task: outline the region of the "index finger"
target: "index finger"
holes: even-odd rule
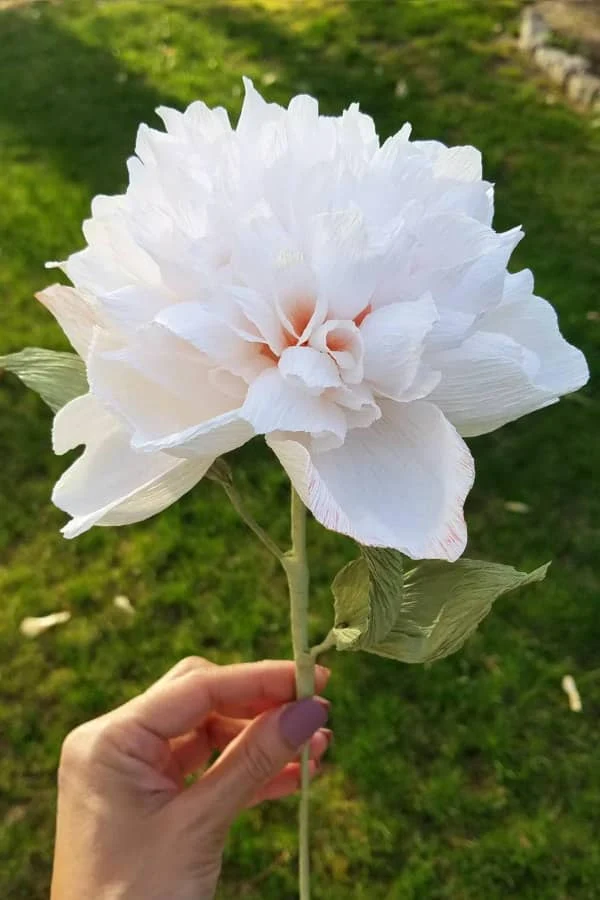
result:
[[[137,723],[163,739],[171,739],[181,735],[200,725],[211,712],[235,718],[252,718],[268,709],[296,700],[295,667],[293,661],[265,661],[202,668],[170,681],[155,685],[153,689],[136,700],[132,709]],[[330,674],[329,670],[321,666],[315,666],[315,690],[317,694],[324,689]]]

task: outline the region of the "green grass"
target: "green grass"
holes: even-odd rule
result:
[[[300,89],[317,95],[328,113],[358,98],[385,137],[409,119],[417,136],[478,145],[484,151],[487,177],[497,183],[497,227],[522,223],[528,233],[515,262],[535,269],[539,291],[556,303],[566,337],[583,347],[597,369],[600,322],[586,314],[597,311],[600,280],[600,130],[548,95],[550,90],[516,53],[511,42],[521,5],[517,0],[351,0],[347,2],[207,2],[203,0],[78,0],[0,10],[0,353],[32,344],[65,349],[65,339],[32,295],[49,280],[42,264],[81,245],[80,224],[95,193],[121,190],[138,121],[151,121],[159,103],[181,106],[198,97],[239,110],[241,74],[251,74],[271,99],[283,101]],[[552,557],[551,575],[542,586],[505,598],[462,653],[429,668],[411,668],[359,654],[332,658],[333,723],[337,738],[325,776],[314,792],[315,900],[475,900],[515,895],[524,900],[590,900],[599,896],[600,858],[596,824],[600,800],[598,729],[600,706],[599,523],[598,463],[600,407],[594,381],[582,394],[472,443],[479,474],[467,507],[471,554],[531,568]],[[11,900],[41,900],[48,896],[55,794],[54,777],[61,740],[70,727],[132,696],[184,654],[201,653],[222,661],[289,655],[285,591],[282,576],[237,520],[216,486],[206,483],[154,521],[123,529],[98,529],[70,543],[58,534],[65,517],[50,506],[50,488],[66,463],[51,456],[48,411],[12,378],[0,380],[0,895]],[[220,898],[291,898],[295,895],[293,801],[248,813],[233,831]],[[287,536],[286,484],[259,442],[239,451],[234,462],[259,514],[281,541]],[[330,625],[330,578],[354,551],[351,542],[312,526],[310,533],[314,587],[311,630],[320,638]],[[19,636],[21,618],[62,608],[73,611],[72,622],[34,642]],[[566,671],[576,676],[585,706],[582,716],[569,713],[559,682]],[[138,613],[131,622],[111,604],[116,593],[128,594]],[[531,509],[523,516],[506,510],[505,501],[522,501]],[[399,80],[409,89],[402,99],[394,93]]]

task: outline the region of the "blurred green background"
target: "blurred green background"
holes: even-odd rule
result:
[[[484,152],[486,177],[497,183],[497,228],[523,223],[527,234],[513,265],[533,267],[539,291],[558,307],[564,333],[597,363],[600,328],[600,128],[568,108],[516,52],[514,41],[522,4],[516,0],[354,0],[350,2],[208,2],[204,0],[79,0],[47,3],[0,3],[0,353],[31,345],[67,348],[59,329],[31,295],[50,280],[42,265],[81,246],[80,224],[95,193],[121,191],[138,122],[159,123],[152,112],[159,103],[181,107],[197,97],[239,111],[242,73],[252,76],[268,98],[284,102],[295,92],[318,95],[324,112],[337,113],[353,99],[374,116],[382,138],[410,119],[417,137],[478,145]],[[600,850],[597,834],[600,786],[599,458],[600,408],[594,382],[577,396],[472,443],[479,475],[467,507],[471,554],[528,568],[555,560],[546,583],[503,599],[463,653],[428,668],[413,668],[358,654],[332,658],[331,696],[336,743],[314,797],[314,899],[446,900],[599,898]],[[201,653],[222,662],[290,654],[285,584],[275,564],[244,529],[216,486],[206,482],[154,521],[122,529],[97,529],[70,543],[58,534],[65,517],[50,505],[51,486],[67,463],[53,458],[49,442],[50,412],[9,375],[0,380],[0,893],[9,900],[41,900],[48,895],[58,752],[63,736],[76,724],[132,696],[183,655]],[[232,834],[220,898],[294,898],[295,802],[291,800],[248,813]],[[283,542],[287,531],[287,486],[259,441],[238,452],[233,461],[257,514]],[[331,577],[354,552],[351,542],[315,527],[310,529],[313,578],[312,631],[320,639],[331,623]],[[18,633],[21,618],[65,608],[73,620],[34,641]],[[574,674],[583,698],[583,714],[571,713],[560,686],[566,672]],[[127,594],[136,610],[133,618],[112,605],[115,595]]]

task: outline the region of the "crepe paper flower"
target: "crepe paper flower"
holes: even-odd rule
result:
[[[492,229],[493,187],[482,178],[480,153],[472,147],[447,147],[435,141],[411,141],[408,124],[381,146],[372,119],[353,105],[338,118],[320,116],[313,97],[296,96],[286,109],[263,100],[248,80],[238,128],[232,129],[225,110],[193,102],[184,113],[159,108],[167,133],[140,126],[125,195],[96,197],[83,231],[89,245],[60,264],[76,287],[51,286],[38,297],[53,312],[86,365],[91,391],[58,412],[53,441],[58,454],[84,443],[86,450],[55,486],[54,502],[73,517],[63,533],[72,538],[94,525],[119,525],[147,518],[179,498],[203,477],[215,458],[262,434],[281,462],[302,499],[319,522],[366,545],[393,547],[412,557],[456,560],[467,543],[462,505],[473,481],[473,459],[461,436],[481,435],[582,386],[589,376],[583,355],[561,338],[552,306],[534,295],[532,273],[507,274],[508,257],[523,235],[519,227],[500,234]]]
[[[59,264],[75,286],[55,285],[38,294],[67,334],[79,357],[32,348],[0,359],[54,409],[53,445],[59,454],[84,443],[85,450],[54,487],[53,501],[72,516],[63,533],[72,538],[95,525],[120,525],[143,520],[169,506],[205,476],[220,483],[245,521],[283,566],[289,583],[292,637],[299,698],[314,693],[314,661],[324,650],[363,651],[408,663],[431,662],[456,651],[474,631],[499,596],[545,578],[547,564],[528,573],[496,564],[458,558],[467,543],[462,506],[473,481],[473,459],[462,438],[489,432],[582,386],[589,376],[584,356],[561,337],[553,307],[535,295],[530,271],[508,274],[507,263],[523,232],[518,228],[499,234],[492,228],[493,186],[482,179],[480,153],[472,147],[447,147],[435,141],[411,141],[408,124],[381,145],[372,120],[353,105],[338,118],[320,116],[313,97],[295,96],[287,109],[265,102],[246,79],[246,94],[237,128],[232,129],[226,112],[195,101],[184,113],[159,108],[167,132],[140,127],[125,195],[95,198],[84,232],[88,246]],[[263,435],[292,481],[292,549],[285,554],[245,508],[223,456],[256,436]],[[305,534],[307,507],[323,526],[350,536],[361,544],[360,554],[333,581],[334,623],[326,639],[311,648],[308,633],[309,574]],[[299,864],[301,900],[309,900],[308,753],[302,755]],[[405,572],[402,554],[427,561]]]

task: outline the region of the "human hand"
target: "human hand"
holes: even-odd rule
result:
[[[315,697],[295,702],[295,667],[290,661],[275,661],[219,666],[197,657],[182,660],[146,692],[117,709],[74,730],[65,740],[60,762],[56,844],[51,900],[203,900],[214,897],[227,831],[238,813],[252,804],[293,793],[299,785],[299,763],[295,759],[301,746],[310,738],[311,768],[313,775],[332,735],[324,726],[328,717],[327,702]],[[224,752],[190,787],[185,786],[186,775],[204,770],[215,749]],[[323,691],[329,676],[327,669],[316,667],[316,692]]]

